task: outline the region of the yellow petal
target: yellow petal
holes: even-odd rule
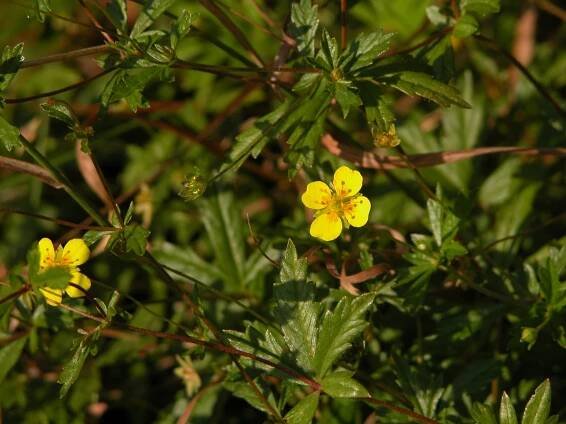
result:
[[[367,223],[370,210],[371,204],[368,198],[364,196],[357,196],[356,198],[352,199],[345,205],[344,210],[344,214],[349,224],[355,227],[362,227]]]
[[[321,239],[325,241],[330,241],[336,239],[340,234],[342,230],[342,222],[337,213],[324,213],[318,216],[311,224],[310,228],[310,232],[311,236]]]
[[[306,190],[303,194],[301,198],[303,204],[308,208],[317,210],[325,208],[331,202],[332,198],[332,193],[328,185],[321,181],[316,181],[308,184]]]
[[[77,271],[72,271],[72,276],[70,282],[71,284],[66,287],[65,291],[69,296],[74,298],[81,297],[85,296],[86,291],[91,287],[91,282],[89,278],[83,274]]]
[[[55,258],[55,252],[53,244],[51,240],[47,238],[42,238],[38,244],[38,248],[40,257],[39,264],[41,271],[53,265]]]
[[[61,303],[63,290],[59,289],[54,289],[46,287],[47,288],[41,288],[39,289],[41,293],[45,298],[47,304],[53,306],[57,306]]]
[[[88,247],[85,242],[81,239],[71,239],[64,247],[63,252],[61,256],[61,264],[66,265],[74,266],[78,266],[84,263],[88,260],[90,252]]]
[[[358,193],[362,187],[363,179],[361,173],[355,170],[350,169],[346,166],[341,166],[335,171],[334,176],[333,182],[334,188],[338,196],[343,197],[352,196]]]

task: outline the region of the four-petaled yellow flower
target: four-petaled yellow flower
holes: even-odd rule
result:
[[[371,205],[369,199],[359,193],[363,180],[361,173],[346,166],[342,166],[335,171],[333,181],[333,189],[321,181],[317,181],[309,183],[306,190],[301,199],[305,206],[316,211],[316,217],[310,225],[310,234],[325,241],[335,240],[341,232],[344,225],[347,229],[349,225],[356,227],[362,227],[367,223]]]
[[[71,276],[69,284],[64,290],[69,296],[75,298],[84,296],[91,285],[90,279],[81,273],[78,266],[83,264],[88,260],[90,253],[89,249],[85,242],[81,239],[73,239],[66,243],[64,247],[58,246],[56,252],[51,240],[47,238],[43,238],[38,242],[39,254],[39,270],[44,271],[49,268],[58,267],[66,268],[70,272]],[[58,289],[47,287],[39,289],[49,305],[57,306],[61,303],[63,294],[63,289]]]

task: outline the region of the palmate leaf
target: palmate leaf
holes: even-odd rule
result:
[[[398,382],[405,396],[409,399],[416,411],[428,417],[434,417],[441,397],[444,391],[440,379],[428,374],[421,368],[414,370],[404,361],[398,359],[396,371]]]
[[[166,68],[159,66],[142,67],[127,69],[120,69],[114,73],[112,77],[107,83],[102,91],[100,98],[101,103],[104,108],[108,107],[112,103],[122,99],[126,99],[130,105],[130,108],[135,112],[139,106],[145,105],[141,93],[143,90],[152,80],[163,79],[167,72]]]
[[[364,318],[366,312],[371,305],[375,297],[373,293],[368,293],[355,298],[351,297],[345,297],[340,300],[333,311],[327,311],[323,317],[316,347],[316,353],[314,359],[314,368],[318,376],[322,377],[326,374],[333,364],[347,349],[351,347],[351,343],[363,330],[366,326],[367,322]]]

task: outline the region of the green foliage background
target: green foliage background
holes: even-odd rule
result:
[[[472,0],[360,0],[356,1],[160,0],[136,2],[117,0],[8,0],[1,3],[0,126],[0,423],[149,422],[425,423],[546,424],[566,422],[566,382],[565,111],[562,95],[566,81],[566,11],[550,1]],[[309,181],[331,181],[333,172],[344,163],[365,175],[362,191],[373,202],[368,226],[348,229],[335,242],[323,243],[309,236],[310,217],[299,200]],[[65,299],[61,308],[47,306],[37,289],[45,285],[64,287],[69,273],[58,268],[38,275],[36,243],[43,236],[62,242],[74,237],[84,237],[94,253],[82,270],[94,283],[86,299]]]

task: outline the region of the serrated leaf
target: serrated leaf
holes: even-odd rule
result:
[[[117,28],[121,34],[126,34],[127,30],[127,0],[111,0],[106,9],[108,18],[110,19],[115,28]]]
[[[63,289],[67,287],[71,278],[71,274],[68,268],[64,267],[52,267],[40,272],[38,272],[32,279],[30,275],[31,282],[34,288],[48,287],[54,289]]]
[[[53,99],[48,102],[40,105],[41,109],[48,114],[49,117],[60,121],[64,123],[69,129],[73,129],[79,123],[71,107],[67,102]]]
[[[8,373],[17,362],[19,358],[27,340],[27,337],[22,337],[6,345],[0,349],[0,383],[1,385],[5,378]]]
[[[20,133],[19,129],[9,123],[4,117],[0,115],[0,140],[6,149],[6,150],[11,151],[12,149],[20,146],[20,142],[19,139]]]
[[[455,37],[461,38],[465,38],[470,36],[477,32],[479,25],[478,21],[472,15],[468,14],[464,14],[459,18],[454,27],[453,33]]]
[[[260,396],[256,392],[247,382],[224,382],[223,387],[233,393],[234,396],[241,398],[248,402],[251,406],[268,414],[272,413]],[[259,379],[253,379],[257,387],[268,402],[272,406],[273,410],[278,410],[273,393],[272,393],[263,380]]]
[[[184,9],[174,23],[172,29],[170,36],[170,44],[171,48],[175,50],[180,40],[182,39],[189,33],[192,23],[193,16],[188,10]]]
[[[427,210],[432,232],[436,243],[440,247],[447,241],[452,239],[457,233],[459,225],[459,219],[445,206],[439,202],[433,199],[427,199]]]
[[[358,94],[352,91],[346,84],[339,82],[335,83],[335,96],[336,100],[342,109],[343,117],[346,118],[350,110],[358,108],[361,104],[361,100]]]
[[[65,397],[68,391],[78,378],[88,355],[90,348],[88,340],[83,339],[75,351],[70,361],[65,364],[57,381],[62,386],[60,390],[60,398]]]
[[[499,414],[499,424],[518,424],[516,413],[514,408],[511,402],[509,397],[506,392],[503,392],[501,399]]]
[[[321,47],[322,58],[328,66],[329,70],[333,70],[338,68],[338,64],[339,52],[338,45],[336,39],[324,28],[322,32]]]
[[[551,390],[550,381],[547,379],[536,388],[534,393],[530,398],[525,408],[521,424],[544,424],[550,413],[551,395]]]
[[[475,13],[481,16],[485,16],[491,14],[498,13],[500,10],[500,0],[462,0],[461,4],[461,8],[463,12],[470,13]]]
[[[479,403],[474,403],[474,404],[470,412],[472,417],[477,424],[498,424],[496,417],[491,407],[487,405],[483,405]]]
[[[45,16],[51,12],[51,0],[33,0],[34,4],[33,10],[34,12],[34,16],[38,21],[43,23],[45,20]]]
[[[102,91],[100,99],[103,107],[107,107],[112,103],[122,99],[126,99],[133,103],[136,108],[143,103],[141,99],[141,93],[148,83],[155,79],[163,77],[164,72],[164,68],[155,66],[153,67],[126,69],[121,69],[117,71],[107,83]]]
[[[228,154],[228,158],[219,168],[218,173],[222,174],[228,171],[235,172],[244,162],[251,155],[255,158],[259,155],[267,143],[275,138],[283,122],[282,118],[287,114],[291,107],[292,101],[286,101],[280,105],[274,110],[268,114],[256,120],[252,126],[237,136],[233,145]]]
[[[276,303],[273,314],[280,326],[286,343],[291,351],[295,355],[298,366],[309,372],[313,367],[313,360],[315,355],[317,340],[319,305],[315,300],[315,285],[304,280],[306,274],[306,264],[304,259],[299,261],[293,244],[290,240],[283,259],[281,274],[281,283],[274,285],[273,290]]]
[[[430,75],[425,73],[410,71],[403,71],[392,77],[383,78],[382,80],[390,85],[407,94],[413,96],[418,96],[426,98],[435,102],[444,107],[455,105],[465,108],[469,108],[472,106],[462,98],[460,92],[456,88],[443,83],[435,79]]]
[[[372,63],[388,50],[390,46],[393,33],[385,33],[381,30],[367,34],[361,33],[349,44],[340,61],[341,66],[345,73],[353,72]]]
[[[297,44],[297,50],[301,53],[307,56],[314,56],[315,46],[314,44],[316,33],[319,23],[317,15],[318,5],[312,5],[310,0],[301,0],[300,2],[291,4],[291,25],[289,29],[289,33],[295,40]]]
[[[140,14],[134,25],[130,34],[130,38],[136,38],[143,32],[162,14],[176,1],[174,0],[147,0],[144,8]]]
[[[369,393],[362,384],[351,377],[351,373],[346,371],[338,371],[326,376],[321,383],[324,392],[334,398],[347,398],[370,397]]]
[[[397,361],[396,373],[399,384],[405,396],[409,399],[416,411],[428,417],[434,417],[440,400],[444,391],[440,378],[429,374],[422,368],[414,370],[404,361],[399,359]]]
[[[210,284],[219,281],[224,277],[222,272],[202,259],[191,247],[181,247],[172,243],[164,242],[157,245],[153,250],[154,255],[161,263],[177,270],[197,279],[203,283]]]
[[[371,83],[361,81],[356,83],[359,95],[360,95],[368,124],[372,130],[372,133],[387,133],[391,127],[395,120],[395,118],[388,105],[385,101],[381,92]]]
[[[24,44],[20,43],[12,47],[6,45],[3,49],[0,61],[0,93],[4,92],[16,74],[25,58],[22,55]]]
[[[215,255],[215,262],[222,273],[227,288],[232,291],[241,288],[245,279],[245,243],[243,231],[243,221],[231,191],[223,190],[215,192],[211,190],[210,195],[198,201],[198,205],[204,225]]]
[[[326,374],[333,364],[345,351],[351,347],[351,342],[363,331],[367,324],[367,322],[364,318],[366,312],[371,305],[375,297],[373,293],[368,293],[355,298],[349,297],[345,297],[341,299],[333,311],[327,311],[323,317],[316,347],[316,353],[314,359],[314,368],[318,376],[322,377]]]
[[[283,255],[281,263],[280,280],[283,284],[290,281],[306,281],[307,273],[307,259],[305,258],[298,259],[296,248],[292,240],[289,238],[286,249]]]
[[[138,224],[132,224],[126,226],[123,232],[123,236],[125,240],[125,246],[126,252],[131,252],[139,256],[143,256],[145,252],[147,243],[147,239],[151,232],[149,231]]]
[[[85,242],[88,246],[91,246],[99,241],[106,236],[115,233],[112,231],[107,231],[89,230],[82,237]]]
[[[319,400],[319,392],[314,392],[304,398],[300,401],[285,415],[284,419],[287,424],[309,424],[311,423],[317,408]]]

